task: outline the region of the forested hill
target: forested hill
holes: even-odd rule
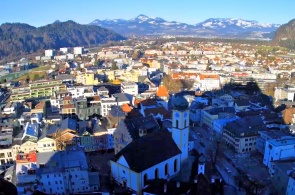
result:
[[[292,20],[288,22],[289,23],[283,25],[278,28],[276,32],[273,41],[274,39],[274,43],[279,45],[285,47],[293,49],[295,49],[295,19]]]
[[[126,39],[124,37],[114,32],[98,26],[88,25],[82,25],[72,21],[68,21],[66,22],[57,22],[41,27],[36,28],[27,24],[17,23],[5,23],[0,26],[0,59],[7,56],[14,56],[31,53],[40,50],[52,48],[53,49],[57,49],[61,47],[88,46],[104,43],[108,41],[114,41]]]

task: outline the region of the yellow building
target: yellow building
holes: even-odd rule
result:
[[[46,80],[42,80],[44,81],[40,81],[29,84],[29,86],[14,88],[12,89],[11,100],[12,101],[21,101],[28,98],[48,97],[49,97],[53,95],[55,91],[61,91],[66,90],[66,85],[61,83],[63,82],[62,81]]]
[[[44,138],[39,139],[37,143],[38,147],[38,152],[44,152],[55,151],[57,150],[56,145],[56,143],[54,139],[48,137],[44,137]]]
[[[82,73],[76,76],[77,83],[80,83],[84,85],[97,85],[98,83],[98,79],[96,79],[94,78],[94,74],[92,73]]]
[[[161,65],[161,63],[159,61],[155,60],[154,59],[151,65],[151,69],[152,68],[160,69]]]
[[[15,144],[12,148],[12,152],[13,158],[15,161],[16,155],[20,152],[29,153],[31,151],[36,151],[38,147],[36,142],[28,141],[25,142],[21,144]]]

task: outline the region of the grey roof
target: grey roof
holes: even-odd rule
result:
[[[47,131],[47,135],[50,135],[56,133],[56,132],[58,128],[58,126],[56,125],[52,125],[52,127],[51,125]],[[43,136],[43,135],[44,134],[40,135]]]
[[[143,171],[177,155],[181,153],[181,152],[168,131],[159,131],[148,135],[141,138],[133,141],[124,148],[118,153],[116,154],[113,160],[116,162],[123,155],[128,164],[131,170],[135,171],[135,172],[139,173]]]
[[[235,104],[237,104],[237,106],[250,106],[251,105],[248,99],[237,99],[236,101],[235,99]]]
[[[73,75],[63,74],[61,75],[57,75],[56,80],[76,80],[76,79]]]
[[[155,118],[151,115],[149,115],[149,116],[137,118],[131,119],[125,119],[124,122],[128,131],[133,139],[139,138],[139,130],[147,130],[147,133],[149,133],[160,130],[160,127],[158,123]],[[120,123],[120,127],[119,128],[121,127],[122,123]]]
[[[121,93],[117,93],[112,95],[116,98],[117,97],[118,98],[118,102],[120,102],[129,101],[129,100],[125,94]]]
[[[62,120],[60,128],[61,132],[62,131],[66,129],[70,129],[76,131],[77,127],[77,123],[76,120],[69,118],[65,118],[67,119]]]
[[[238,137],[251,136],[258,135],[258,131],[263,131],[267,129],[265,124],[263,122],[262,118],[259,116],[248,116],[228,123],[227,124],[225,127],[226,130],[231,132],[233,134]]]
[[[84,170],[88,169],[88,167],[86,157],[84,151],[80,150],[70,150],[66,151],[57,151],[47,152],[37,153],[37,164],[39,168],[37,170],[37,174],[50,173],[54,172],[58,173],[58,172],[68,168],[79,167]],[[45,164],[44,168],[40,167],[40,164]]]
[[[121,117],[125,116],[125,114],[122,110],[121,106],[112,106],[110,112],[109,110],[109,114],[110,114],[114,117]]]
[[[21,145],[22,144],[22,140],[20,139],[16,139],[18,140],[14,139],[12,144],[13,146],[16,145]]]
[[[206,110],[206,112],[207,112],[211,115],[217,115],[221,112],[231,113],[235,113],[235,109],[232,107],[216,107],[218,108],[214,108]]]

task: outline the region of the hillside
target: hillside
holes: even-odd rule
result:
[[[0,26],[0,59],[4,57],[10,56],[14,56],[31,53],[39,50],[50,49],[48,48],[57,49],[61,47],[86,46],[95,45],[109,41],[114,41],[126,39],[124,37],[116,33],[106,29],[98,26],[84,25],[79,24],[72,21],[68,21],[66,22],[57,22],[38,28],[31,26],[27,24],[15,23],[5,23]]]
[[[280,46],[289,48],[294,49],[295,49],[295,19],[292,20],[288,22],[289,23],[283,25],[278,28],[276,32],[273,41],[274,39],[274,43]]]

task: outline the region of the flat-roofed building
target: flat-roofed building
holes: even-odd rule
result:
[[[295,158],[295,137],[291,136],[284,136],[279,139],[275,139],[267,140],[265,145],[265,149],[263,161],[263,164],[269,167],[271,166],[271,162],[274,161],[288,159]]]
[[[259,116],[250,116],[243,118],[227,123],[223,130],[223,139],[225,140],[226,144],[232,147],[238,153],[245,153],[249,152],[257,150],[256,149],[256,140],[259,135],[258,131],[262,131],[266,130],[266,126],[263,122],[262,118]]]

